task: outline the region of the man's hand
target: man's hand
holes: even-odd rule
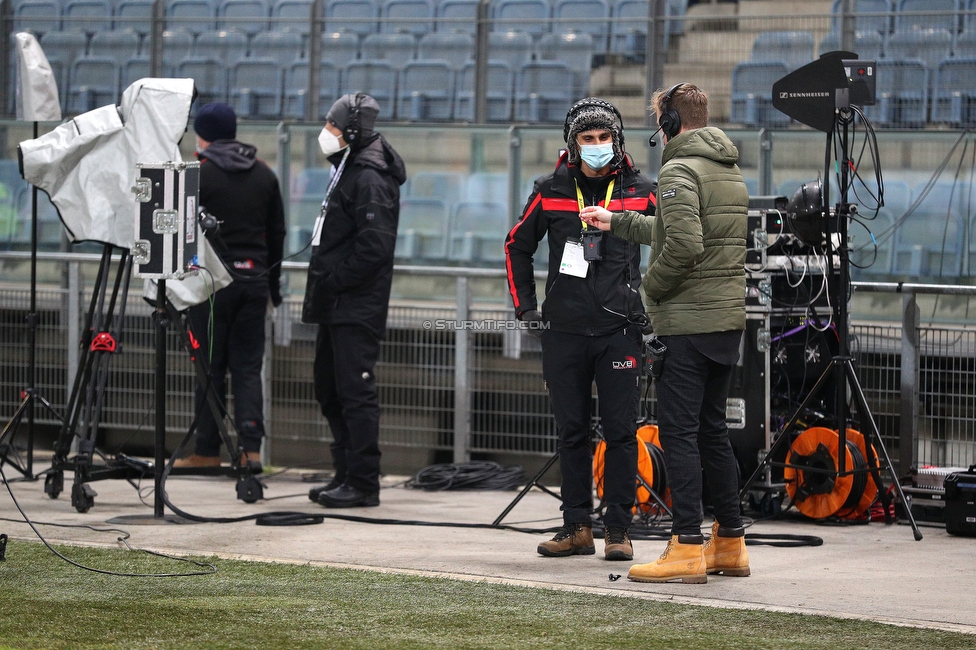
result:
[[[270,299],[273,306],[277,308],[281,304],[283,300],[282,296],[280,292],[280,288],[276,288],[272,287],[270,291]]]
[[[519,315],[518,318],[521,322],[526,323],[527,327],[525,330],[531,335],[540,338],[544,328],[544,322],[541,313],[537,310],[527,310]]]
[[[609,231],[612,214],[609,210],[598,206],[586,206],[580,213],[580,218],[586,223],[603,231]]]

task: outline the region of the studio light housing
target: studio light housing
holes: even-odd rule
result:
[[[803,243],[814,248],[819,252],[824,251],[826,244],[826,216],[822,207],[823,188],[821,179],[806,182],[796,190],[787,205],[786,211],[787,221],[790,231]]]

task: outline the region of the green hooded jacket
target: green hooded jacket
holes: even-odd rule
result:
[[[745,274],[748,192],[737,164],[738,150],[720,128],[706,127],[680,133],[668,142],[664,150],[657,191],[657,217],[634,212],[613,213],[611,231],[622,238],[651,246],[649,267],[641,286],[647,297],[647,311],[657,335],[689,335],[745,329]]]

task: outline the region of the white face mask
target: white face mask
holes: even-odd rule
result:
[[[326,156],[330,156],[340,151],[345,147],[341,145],[337,136],[324,127],[318,137],[318,142],[322,152]]]

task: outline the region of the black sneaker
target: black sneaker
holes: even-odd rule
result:
[[[322,492],[318,498],[318,503],[326,507],[336,508],[359,507],[372,507],[379,506],[379,492],[365,492],[347,484],[343,484],[331,490]]]
[[[612,561],[628,561],[633,559],[633,548],[629,536],[628,529],[620,527],[606,527],[604,532],[605,546],[605,559]]]
[[[321,493],[332,490],[342,485],[344,481],[336,477],[334,478],[328,483],[324,485],[316,486],[310,489],[308,495],[309,499],[313,502],[318,502],[318,498]]]

